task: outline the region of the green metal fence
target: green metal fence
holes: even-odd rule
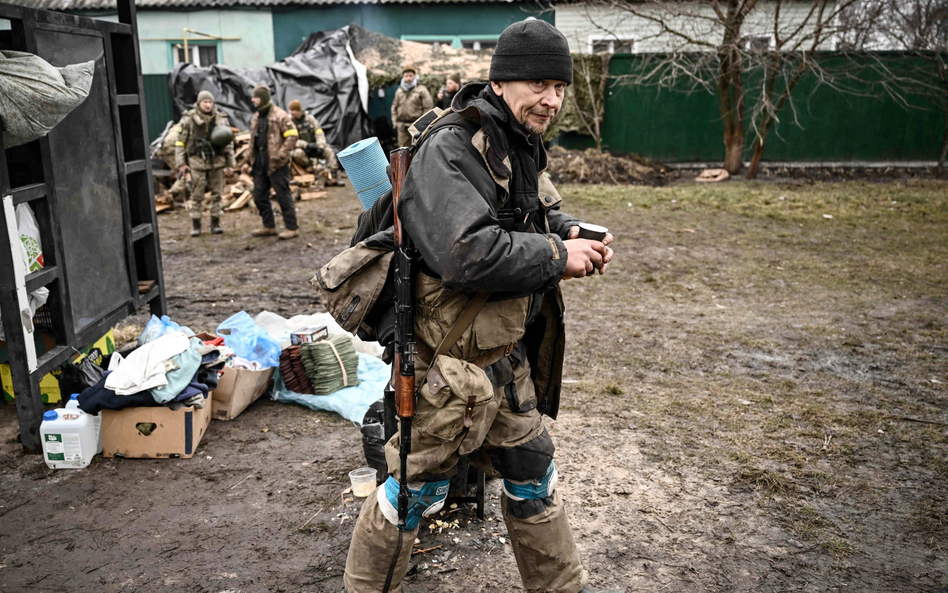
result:
[[[818,86],[815,77],[805,75],[796,86],[793,95],[797,108],[798,127],[788,108],[781,113],[781,120],[768,135],[764,161],[934,161],[939,157],[946,114],[931,99],[915,96],[912,102],[932,106],[925,109],[905,109],[889,96],[860,96],[839,92],[827,86]],[[681,90],[629,85],[620,81],[611,84],[606,97],[603,138],[604,146],[617,153],[635,152],[663,162],[718,162],[724,159],[723,131],[717,97],[707,92],[686,93]],[[924,58],[889,53],[850,58],[828,53],[816,57],[830,67],[850,67],[872,78],[871,64],[880,63],[890,70],[904,72],[911,68],[931,66],[931,81],[937,83],[935,66]],[[647,57],[633,54],[613,56],[609,72],[613,76],[628,75]],[[749,89],[760,88],[759,77],[749,76],[745,86]],[[748,130],[745,158],[749,159],[753,137]]]
[[[149,141],[155,140],[164,129],[168,121],[173,118],[172,100],[168,84],[168,74],[158,74],[154,75],[143,75],[143,88],[144,92]]]

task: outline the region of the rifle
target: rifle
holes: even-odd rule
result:
[[[411,159],[410,148],[400,148],[390,152],[394,222],[395,312],[394,353],[393,365],[396,370],[393,381],[396,413],[399,419],[399,456],[398,539],[395,552],[383,588],[383,593],[389,592],[395,568],[403,547],[407,524],[408,507],[410,496],[407,475],[408,456],[411,449],[411,426],[415,411],[415,394],[413,288],[412,284],[410,239],[404,231],[398,213],[401,191]]]
[[[407,481],[407,462],[411,447],[411,426],[415,411],[415,394],[413,288],[412,284],[410,239],[404,231],[398,213],[402,187],[411,159],[410,149],[400,148],[391,153],[391,164],[393,192],[394,232],[395,253],[394,258],[395,304],[394,366],[397,370],[395,377],[396,410],[400,423],[399,429],[400,437],[399,457],[400,465],[398,507],[399,527],[405,527],[410,495]]]

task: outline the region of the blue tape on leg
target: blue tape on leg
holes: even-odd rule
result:
[[[448,494],[450,480],[443,480],[434,482],[424,482],[419,489],[409,488],[410,495],[405,530],[413,530],[420,524],[422,517],[433,515],[442,509]],[[379,489],[378,499],[383,515],[392,523],[398,526],[398,505],[399,483],[394,477],[389,476],[382,489]]]
[[[503,487],[504,491],[510,499],[517,501],[528,500],[541,500],[553,495],[558,479],[558,475],[553,461],[551,461],[546,472],[540,479],[527,482],[517,482],[506,479],[503,480]]]

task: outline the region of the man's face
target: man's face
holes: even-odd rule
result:
[[[553,117],[560,111],[565,93],[566,83],[561,81],[545,79],[543,80],[491,82],[492,90],[499,96],[503,98],[518,121],[522,125],[532,134],[541,135],[548,129]]]
[[[259,108],[261,104],[261,100],[258,96],[253,96],[252,99],[252,103],[255,108]]]
[[[450,92],[455,92],[459,89],[460,85],[452,79],[448,79],[445,86],[446,90]]]
[[[290,113],[293,119],[300,119],[302,116],[302,110],[292,109],[291,108]]]
[[[210,113],[214,105],[214,101],[209,99],[204,99],[206,100],[201,101],[199,105],[201,109],[204,113]]]
[[[411,71],[407,71],[403,73],[403,78],[405,82],[405,83],[410,84],[415,80],[416,76],[417,75],[413,72]]]

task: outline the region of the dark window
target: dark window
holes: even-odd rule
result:
[[[466,49],[479,50],[495,49],[497,44],[497,40],[493,39],[491,40],[466,40],[462,41],[462,47]]]
[[[189,44],[188,49],[188,61],[195,65],[204,67],[219,63],[216,44]],[[184,44],[176,44],[175,49],[176,63],[185,62]]]
[[[630,39],[613,39],[600,39],[591,41],[590,49],[592,53],[600,53],[629,54],[634,53],[634,41]]]

